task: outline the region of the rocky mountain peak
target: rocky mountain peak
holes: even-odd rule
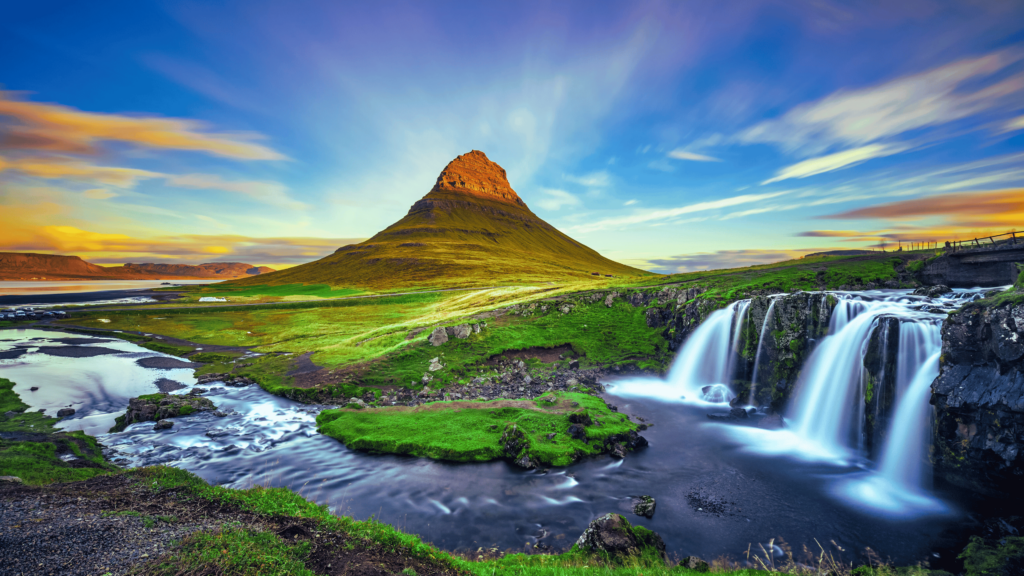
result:
[[[526,206],[509,184],[505,170],[500,166],[491,160],[481,151],[474,150],[459,156],[450,162],[440,174],[434,187],[433,191],[452,191],[470,194],[476,196],[522,206]]]

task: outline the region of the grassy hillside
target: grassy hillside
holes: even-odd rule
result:
[[[243,346],[264,353],[292,354],[288,356],[268,356],[248,367],[222,363],[213,371],[229,371],[255,378],[270,390],[294,385],[293,371],[299,356],[306,354],[315,365],[335,372],[322,383],[368,386],[410,385],[421,377],[429,359],[443,351],[447,368],[435,375],[434,387],[468,379],[486,359],[508,351],[569,346],[585,366],[631,366],[658,371],[665,368],[672,359],[661,329],[647,327],[644,306],[634,306],[619,298],[609,308],[586,292],[587,282],[558,285],[411,294],[392,296],[226,307],[159,308],[78,312],[65,323],[90,328],[126,331],[169,336],[202,345]],[[891,285],[912,286],[905,262],[920,255],[891,253],[866,256],[813,258],[747,268],[662,276],[656,284],[641,278],[611,279],[594,287],[601,294],[639,290],[660,290],[665,284],[706,289],[698,298],[711,301],[717,307],[752,294]],[[485,320],[488,328],[465,340],[451,340],[441,351],[426,342],[431,328],[465,322],[500,308],[534,303],[536,309],[513,315],[502,314]],[[574,305],[567,315],[555,310],[554,298],[566,299]]]

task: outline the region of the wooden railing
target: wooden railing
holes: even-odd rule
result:
[[[1011,231],[1003,234],[986,237],[975,238],[971,240],[949,241],[945,242],[945,248],[954,252],[969,250],[979,249],[990,246],[994,247],[1003,244],[1017,245],[1019,243],[1024,245],[1024,232]],[[1006,237],[1006,239],[997,241],[996,239]],[[1020,239],[1017,238],[1017,233],[1022,235]],[[988,241],[987,245],[984,241]]]

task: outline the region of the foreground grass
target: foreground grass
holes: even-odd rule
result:
[[[636,430],[636,426],[624,415],[610,411],[602,399],[579,393],[549,393],[536,400],[476,402],[436,402],[413,408],[393,407],[371,410],[341,409],[324,411],[316,418],[320,432],[344,443],[350,448],[374,452],[402,454],[461,462],[486,461],[508,457],[500,442],[507,427],[513,424],[526,435],[526,450],[532,460],[545,465],[566,466],[586,455],[601,453],[603,441],[611,436]],[[587,442],[569,436],[570,414],[589,417],[595,425],[585,427]]]
[[[94,438],[81,432],[59,433],[55,426],[58,420],[37,412],[26,412],[28,407],[13,390],[14,382],[0,377],[0,432],[12,433],[33,434],[32,440],[8,440],[0,438],[0,476],[17,476],[30,485],[83,480],[102,474],[110,473],[113,468],[105,463],[101,451]],[[70,453],[78,458],[92,463],[95,467],[73,467],[61,460],[58,453]],[[5,416],[9,412],[15,412],[10,416]],[[16,434],[14,438],[25,437]]]
[[[313,576],[314,572],[307,569],[303,560],[309,555],[309,543],[288,544],[273,533],[256,532],[239,528],[226,528],[216,532],[200,532],[183,540],[175,551],[147,570],[147,574],[177,576],[184,570],[196,570],[205,573],[245,576]]]

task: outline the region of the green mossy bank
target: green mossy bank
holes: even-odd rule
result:
[[[567,466],[585,456],[605,453],[622,438],[637,430],[637,426],[624,415],[611,411],[602,399],[579,393],[548,393],[534,400],[475,402],[436,402],[414,407],[395,407],[372,409],[336,409],[322,412],[316,419],[320,432],[344,443],[349,448],[374,452],[401,454],[460,462],[485,461],[503,458],[520,460],[525,454],[534,465]],[[513,429],[517,431],[512,442]]]
[[[31,485],[82,480],[110,472],[116,468],[106,463],[95,439],[81,432],[61,432],[55,427],[59,420],[38,412],[27,412],[28,407],[14,391],[12,381],[0,377],[0,476],[14,476]]]

